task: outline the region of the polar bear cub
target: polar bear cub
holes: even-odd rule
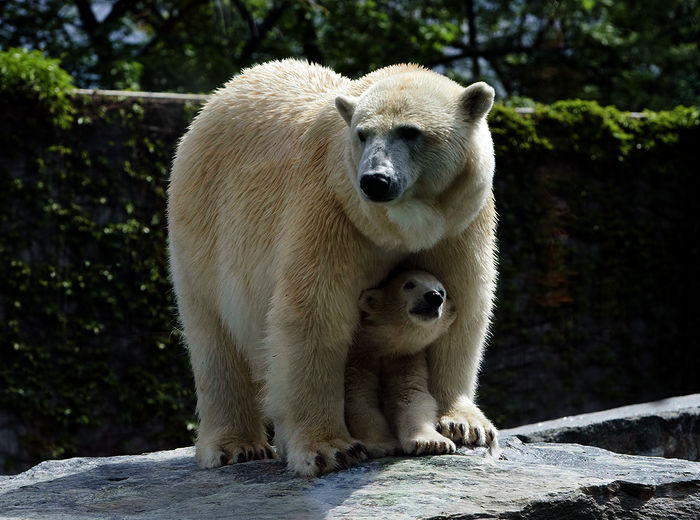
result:
[[[381,457],[402,452],[419,455],[454,453],[456,448],[453,442],[436,431],[435,427],[438,417],[438,404],[428,390],[428,371],[425,348],[446,332],[455,319],[455,306],[447,297],[443,284],[430,273],[415,270],[403,272],[391,277],[379,287],[363,291],[360,298],[361,320],[355,343],[348,353],[345,384],[346,424],[351,435],[364,443],[371,457]]]

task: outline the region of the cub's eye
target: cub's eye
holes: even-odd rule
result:
[[[407,125],[403,125],[396,128],[395,133],[398,137],[406,141],[415,141],[421,137],[422,133],[420,129],[414,126]]]
[[[416,287],[415,283],[413,281],[409,281],[407,282],[406,282],[403,288],[406,290],[410,290]]]
[[[366,134],[363,130],[359,129],[357,131],[357,136],[359,141],[363,143],[365,142],[367,138]]]

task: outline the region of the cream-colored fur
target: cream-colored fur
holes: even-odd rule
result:
[[[428,349],[429,388],[437,400],[441,421],[492,428],[473,402],[477,372],[489,320],[495,283],[495,216],[491,187],[494,165],[493,148],[485,117],[493,101],[493,89],[480,82],[465,89],[444,77],[411,64],[386,67],[353,82],[323,67],[286,59],[249,68],[215,93],[182,137],[175,156],[168,193],[169,244],[172,276],[196,383],[199,421],[196,456],[200,466],[209,467],[271,454],[265,439],[264,416],[274,421],[276,447],[294,471],[302,475],[318,474],[359,462],[365,456],[344,423],[344,372],[347,352],[360,317],[357,302],[363,288],[376,286],[399,262],[432,272],[444,283],[460,311],[454,326]],[[365,129],[401,193],[389,202],[368,201],[357,182],[376,164],[356,135],[358,125]],[[418,126],[422,140],[416,145],[395,139],[396,125]]]
[[[423,271],[406,271],[393,276],[379,288],[363,291],[359,304],[363,314],[355,343],[349,352],[345,379],[346,422],[349,432],[365,445],[371,457],[381,457],[401,452],[419,455],[454,453],[455,444],[435,430],[438,407],[428,388],[428,376],[425,348],[446,332],[455,319],[455,307],[447,298],[444,288],[436,278]],[[432,303],[425,297],[434,298],[436,294],[441,295]]]

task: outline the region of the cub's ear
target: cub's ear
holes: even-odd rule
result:
[[[349,127],[359,98],[348,96],[340,95],[335,98],[335,106],[337,110],[346,122]]]
[[[460,96],[460,105],[468,121],[476,121],[486,116],[490,110],[494,102],[495,92],[493,88],[484,82],[478,82],[466,87]]]
[[[378,289],[368,289],[361,293],[359,305],[361,310],[371,314],[377,311],[379,307],[382,291]]]

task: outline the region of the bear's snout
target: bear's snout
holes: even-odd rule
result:
[[[396,189],[396,185],[389,176],[379,173],[361,175],[360,183],[360,187],[362,191],[368,199],[374,202],[387,202],[393,200],[398,194],[398,190]]]
[[[444,299],[442,295],[436,290],[432,290],[427,292],[423,295],[423,298],[428,305],[433,308],[438,308],[443,303]]]

